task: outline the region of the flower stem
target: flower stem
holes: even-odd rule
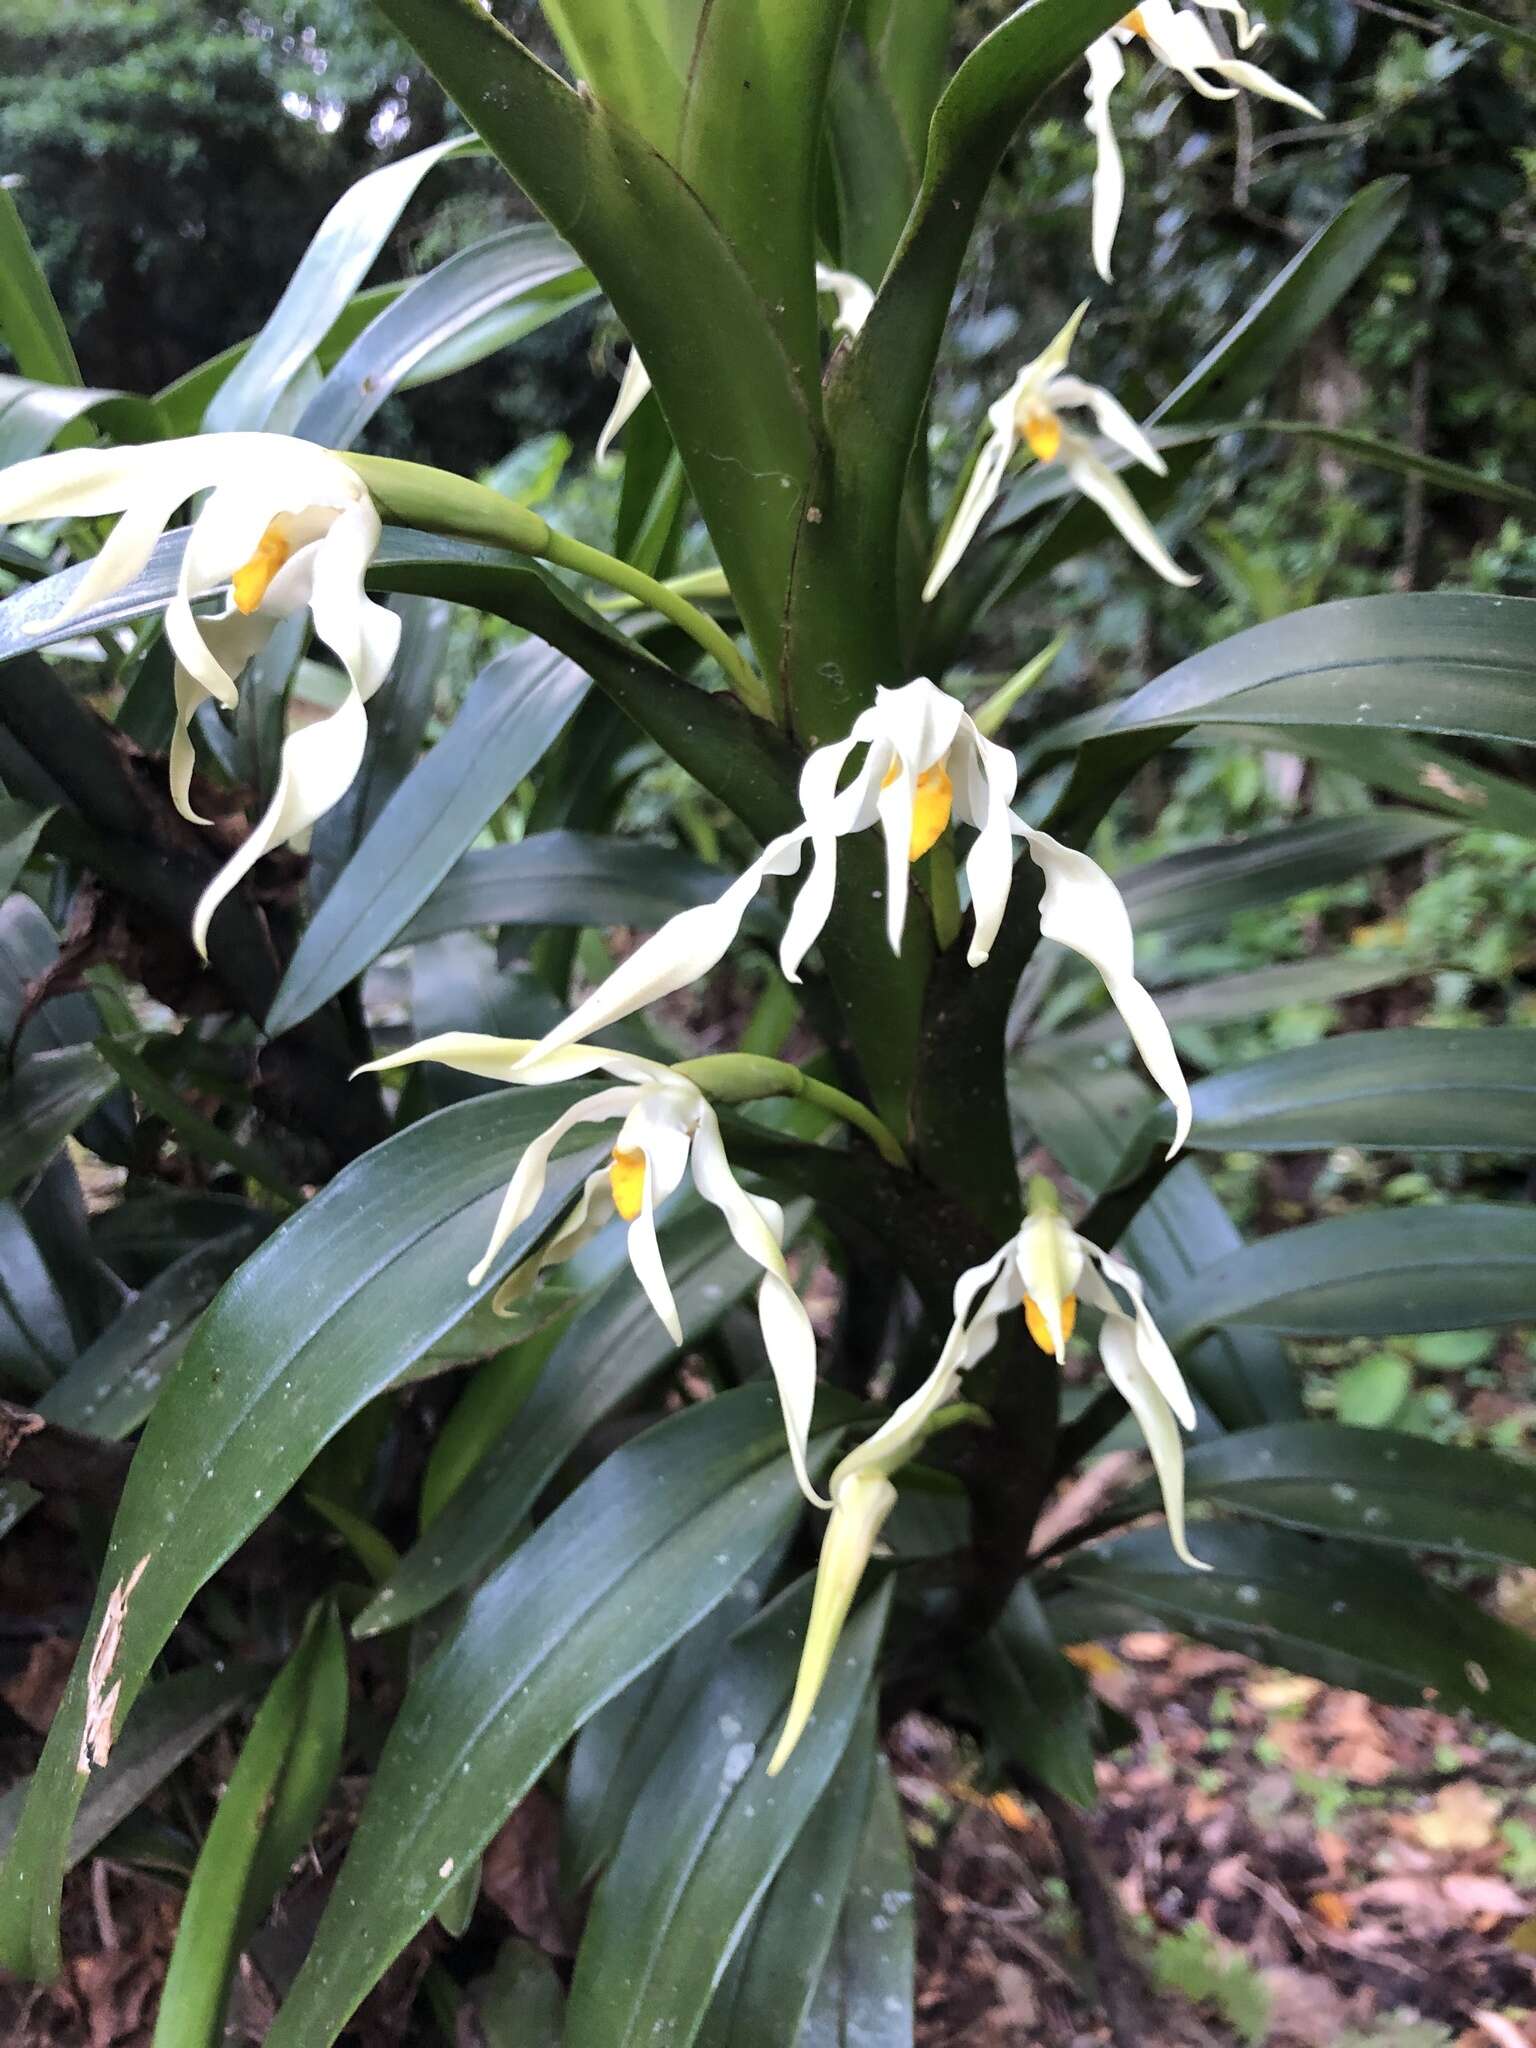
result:
[[[905,1169],[909,1163],[897,1139],[874,1111],[841,1090],[817,1080],[789,1063],[761,1055],[737,1053],[705,1056],[681,1063],[673,1069],[716,1101],[733,1104],[776,1097],[791,1097],[803,1100],[859,1130],[889,1164]]]
[[[629,564],[554,531],[542,553],[551,562],[589,576],[635,597],[644,605],[669,619],[719,662],[740,702],[755,715],[770,719],[774,713],[768,690],[720,624],[676,591]]]
[[[740,702],[755,715],[771,719],[774,710],[768,690],[722,627],[678,592],[619,559],[555,531],[543,518],[475,481],[423,465],[392,458],[350,454],[345,458],[366,486],[381,510],[415,526],[501,545],[591,577],[629,595],[672,622],[719,662]]]

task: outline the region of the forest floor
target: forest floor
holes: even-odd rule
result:
[[[1089,1825],[1095,1858],[1124,1930],[1123,1991],[1141,2003],[1141,2048],[1530,2048],[1536,2041],[1536,1796],[1528,1750],[1427,1709],[1396,1709],[1150,1630],[1085,1653],[1092,1684],[1135,1725],[1135,1743],[1100,1765],[1101,1806]],[[912,1716],[894,1731],[890,1752],[918,1862],[918,2048],[1096,2048],[1112,2039],[1094,1996],[1094,1971],[1050,1829],[1024,1801],[977,1790],[968,1753],[937,1725]],[[124,1863],[96,1857],[72,1874],[65,1906],[66,1977],[54,1988],[0,1984],[0,2038],[11,2048],[147,2048],[177,1912],[173,1887]],[[490,1940],[514,1930],[554,1953],[569,1948],[570,1925],[556,1906],[557,1830],[548,1801],[517,1814],[492,1853],[479,1912]],[[434,1943],[424,1939],[375,1996],[350,2040],[361,2048],[449,2041],[417,1992]],[[20,1720],[45,1716],[68,1656],[56,1636],[2,1692]],[[290,1936],[297,1948],[334,1863],[342,1832],[289,1898]],[[254,1973],[246,1973],[239,2040],[260,2041],[271,2005]],[[222,1735],[190,1767],[217,1776],[232,1755]]]

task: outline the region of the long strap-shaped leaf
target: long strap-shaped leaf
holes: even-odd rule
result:
[[[802,502],[813,467],[816,433],[813,412],[777,331],[737,254],[723,238],[698,197],[671,166],[610,108],[572,91],[472,0],[381,0],[382,11],[414,45],[450,95],[557,231],[581,252],[611,300],[645,362],[765,674],[776,680],[782,611]],[[665,266],[653,254],[661,246],[670,252]]]
[[[417,1124],[349,1167],[245,1264],[215,1301],[150,1421],[128,1478],[81,1655],[60,1708],[0,1885],[0,1956],[17,1972],[50,1975],[58,1966],[57,1904],[71,1819],[88,1780],[76,1770],[87,1706],[89,1649],[106,1621],[109,1595],[144,1566],[127,1604],[112,1676],[121,1683],[119,1716],[126,1715],[158,1653],[198,1588],[280,1501],[330,1435],[457,1321],[474,1295],[462,1276],[484,1247],[506,1183],[527,1142],[582,1091],[538,1090],[459,1105]],[[512,1239],[481,1291],[492,1288],[533,1241],[586,1162],[578,1158],[557,1168],[541,1210]]]
[[[320,2048],[332,2041],[389,1962],[424,1922],[574,1729],[715,1606],[793,1519],[799,1508],[772,1391],[749,1387],[685,1411],[614,1454],[528,1540],[476,1595],[461,1627],[413,1683],[381,1757],[367,1808],[304,1967],[269,2037],[269,2048]]]

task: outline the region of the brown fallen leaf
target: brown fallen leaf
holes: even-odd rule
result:
[[[482,1867],[482,1894],[503,1913],[514,1929],[553,1956],[567,1956],[575,1952],[561,1915],[558,1872],[560,1817],[555,1801],[537,1788],[520,1803],[485,1850]]]
[[[1446,1851],[1468,1851],[1486,1848],[1492,1840],[1501,1810],[1499,1802],[1472,1781],[1462,1781],[1442,1788],[1429,1811],[1416,1817],[1413,1831],[1428,1848]]]
[[[1353,1916],[1348,1899],[1338,1891],[1322,1890],[1313,1894],[1310,1903],[1313,1912],[1330,1927],[1341,1932],[1352,1926]]]

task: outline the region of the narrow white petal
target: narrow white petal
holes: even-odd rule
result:
[[[898,760],[895,778],[878,792],[877,807],[883,835],[886,872],[886,928],[892,954],[900,954],[910,889],[910,866],[909,853],[915,797],[916,771],[911,764]]]
[[[799,1485],[813,1505],[828,1505],[809,1479],[806,1456],[815,1397],[816,1367],[815,1335],[810,1319],[791,1282],[781,1248],[779,1234],[765,1218],[756,1200],[734,1179],[714,1111],[706,1104],[697,1124],[692,1157],[693,1176],[700,1195],[723,1213],[738,1248],[765,1271],[758,1295],[759,1321],[782,1408],[791,1458]]]
[[[1243,60],[1220,58],[1212,68],[1221,76],[1241,88],[1319,120],[1324,118],[1322,110],[1309,100],[1281,83],[1261,68]]]
[[[1087,855],[1067,847],[1047,834],[1016,820],[1014,824],[1045,880],[1040,913],[1041,935],[1070,947],[1097,969],[1153,1079],[1175,1105],[1176,1131],[1169,1157],[1182,1147],[1193,1117],[1188,1088],[1169,1030],[1156,1004],[1134,975],[1134,935],[1124,901],[1110,877]]]
[[[600,462],[605,458],[614,439],[641,404],[651,388],[651,381],[637,350],[631,348],[614,405],[598,439],[595,458]]]
[[[1100,432],[1158,475],[1166,475],[1166,463],[1119,401],[1103,388],[1070,375],[1063,375],[1053,381],[1050,394],[1053,402],[1061,405],[1086,407],[1092,411]]]
[[[1163,1499],[1170,1539],[1180,1560],[1194,1569],[1209,1569],[1188,1547],[1185,1526],[1183,1445],[1173,1413],[1139,1358],[1135,1326],[1125,1315],[1106,1313],[1100,1336],[1100,1356],[1108,1377],[1124,1398],[1149,1448]]]
[[[826,924],[835,897],[838,836],[843,827],[837,793],[838,780],[851,753],[866,740],[869,714],[865,712],[845,739],[814,749],[803,766],[798,791],[811,851],[810,871],[795,896],[780,947],[780,969],[791,984],[800,982],[800,966]],[[864,777],[856,780],[861,796],[869,767],[867,762]]]
[[[772,841],[759,858],[713,902],[678,914],[633,952],[564,1022],[547,1034],[527,1056],[529,1065],[551,1052],[582,1039],[703,977],[722,959],[733,940],[751,902],[768,876],[792,873],[798,867],[807,831],[803,826]]]
[[[499,1315],[510,1315],[515,1304],[533,1292],[543,1271],[569,1260],[607,1225],[615,1214],[608,1171],[604,1166],[588,1176],[573,1208],[546,1242],[508,1275],[492,1295],[492,1310]]]
[[[1013,824],[1010,808],[1017,785],[1017,765],[1012,752],[982,737],[968,721],[967,770],[979,772],[986,793],[979,810],[972,797],[967,807],[979,832],[966,857],[965,870],[971,893],[974,927],[967,954],[968,964],[977,967],[988,958],[1004,916],[1011,888],[1013,863]]]
[[[146,566],[180,499],[151,495],[134,502],[121,515],[108,538],[64,604],[50,622],[54,627],[126,587]]]
[[[817,292],[833,295],[838,307],[833,329],[852,338],[860,333],[874,302],[874,292],[865,281],[854,274],[817,263],[815,270]]]
[[[670,1080],[672,1070],[659,1063],[613,1049],[588,1045],[572,1046],[544,1056],[532,1067],[527,1061],[537,1041],[470,1032],[449,1032],[436,1035],[365,1064],[357,1072],[381,1072],[433,1060],[478,1077],[524,1085],[550,1085],[580,1078],[601,1070],[624,1082],[640,1083]]]
[[[570,1107],[526,1147],[506,1191],[485,1252],[467,1277],[472,1285],[480,1284],[509,1235],[532,1214],[542,1196],[551,1155],[569,1131],[583,1124],[611,1121],[626,1114],[635,1100],[635,1090],[630,1086],[601,1091]]]
[[[403,623],[399,614],[370,600],[364,592],[364,577],[376,551],[383,528],[371,501],[366,499],[340,514],[316,548],[310,604],[317,634],[341,662],[362,700],[367,701],[387,675],[397,652]]]
[[[1079,1289],[1084,1264],[1080,1239],[1059,1214],[1045,1213],[1029,1216],[1017,1236],[1017,1267],[1025,1294],[1033,1303],[1049,1331],[1057,1363],[1064,1362],[1066,1349],[1065,1304]]]
[[[1069,475],[1082,493],[1099,506],[1128,543],[1156,573],[1175,586],[1189,587],[1199,582],[1199,576],[1183,570],[1168,553],[1136,500],[1119,476],[1075,437],[1064,438],[1063,457]]]
[[[207,932],[213,913],[262,856],[275,847],[285,844],[331,808],[349,788],[362,762],[367,732],[366,715],[360,695],[352,688],[338,708],[322,720],[291,735],[284,741],[276,789],[268,808],[235,855],[204,892],[194,911],[191,936],[199,953],[206,957]]]
[[[838,1496],[824,1537],[807,1631],[793,1694],[782,1731],[766,1770],[772,1778],[783,1768],[808,1725],[854,1597],[882,1527],[897,1502],[896,1488],[882,1475],[870,1474],[851,1478]]]
[[[1104,1275],[1129,1297],[1133,1305],[1138,1355],[1144,1367],[1183,1426],[1192,1431],[1198,1422],[1195,1407],[1184,1377],[1146,1302],[1144,1284],[1135,1269],[1112,1253],[1081,1239],[1082,1248]],[[1118,1303],[1085,1284],[1084,1292],[1098,1307],[1113,1307],[1123,1314]]]
[[[1097,154],[1093,181],[1091,241],[1094,266],[1105,282],[1110,282],[1113,246],[1123,206],[1125,183],[1123,164],[1111,117],[1111,96],[1124,77],[1124,61],[1113,34],[1099,38],[1088,47],[1089,81],[1086,90],[1088,109],[1085,123],[1096,144]]]
[[[922,591],[923,602],[931,602],[965,553],[1000,490],[1004,473],[1016,443],[1016,434],[1010,429],[994,429],[977,459],[953,517],[945,533]]]
[[[649,1169],[645,1176],[641,1210],[628,1227],[627,1244],[630,1263],[649,1301],[675,1345],[681,1345],[683,1339],[681,1323],[665,1269],[656,1233],[653,1183],[655,1176]]]

